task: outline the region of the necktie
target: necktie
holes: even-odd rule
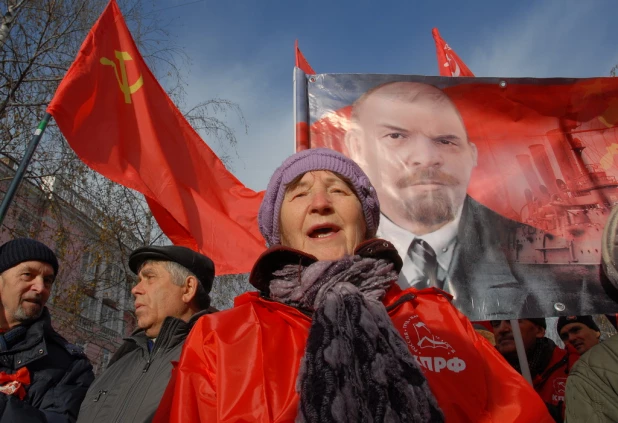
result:
[[[415,265],[417,265],[424,275],[424,279],[413,284],[415,288],[420,289],[431,287],[439,287],[438,279],[437,277],[438,265],[435,252],[431,246],[425,241],[419,238],[415,238],[408,249],[408,254]]]

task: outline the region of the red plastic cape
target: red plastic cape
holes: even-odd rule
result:
[[[567,378],[570,370],[580,356],[575,352],[571,352],[568,347],[567,350],[556,347],[552,355],[550,362],[543,373],[536,376],[533,381],[534,387],[544,402],[560,407],[563,419],[565,416],[565,393]]]
[[[235,308],[202,317],[196,324],[186,341],[180,360],[176,366],[153,422],[293,422],[297,414],[298,400],[295,384],[311,321],[310,317],[289,306],[262,298],[254,291],[236,297]],[[434,289],[402,291],[394,285],[384,300],[394,324],[421,365],[433,392],[448,422],[500,423],[517,422],[553,422],[539,396],[484,338],[477,335],[468,319],[456,310],[442,292]]]

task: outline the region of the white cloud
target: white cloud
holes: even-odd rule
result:
[[[608,32],[615,30],[610,26],[610,20],[602,17],[616,6],[606,1],[569,1],[556,0],[545,2],[535,2],[534,6],[515,16],[508,16],[501,22],[496,22],[482,29],[486,42],[473,49],[471,59],[468,64],[476,76],[513,76],[546,77],[562,76],[567,77],[607,76],[616,58],[616,53],[603,51],[602,46],[606,44]]]

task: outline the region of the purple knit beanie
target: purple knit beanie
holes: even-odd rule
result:
[[[280,233],[279,222],[280,212],[287,185],[297,177],[310,171],[327,170],[347,178],[352,183],[352,187],[361,204],[364,214],[367,232],[367,239],[375,236],[379,224],[380,210],[377,194],[369,179],[359,166],[352,160],[340,153],[326,148],[316,148],[301,151],[287,158],[283,163],[274,173],[270,180],[259,211],[258,219],[260,231],[270,246],[280,243]]]

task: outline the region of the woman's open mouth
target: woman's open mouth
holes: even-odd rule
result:
[[[342,229],[336,225],[330,224],[324,224],[322,225],[317,225],[311,228],[310,229],[307,234],[308,237],[316,239],[326,238],[334,235]]]

